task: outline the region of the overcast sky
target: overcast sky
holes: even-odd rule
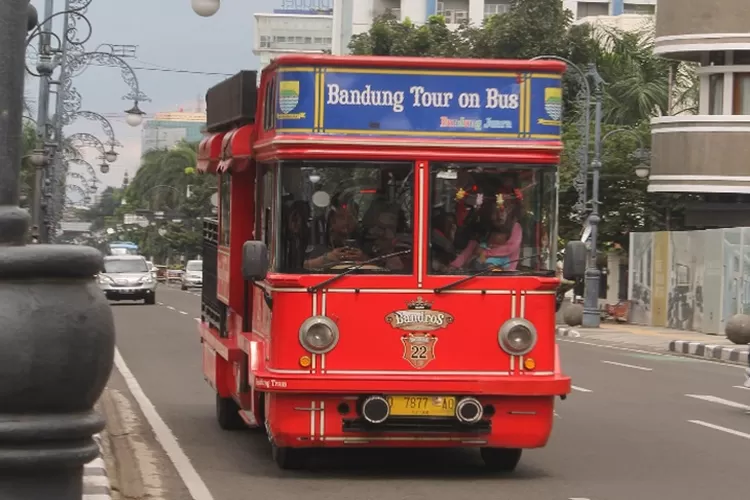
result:
[[[93,25],[92,37],[84,47],[91,52],[101,43],[137,45],[136,58],[126,60],[135,69],[142,91],[153,100],[140,104],[142,110],[152,117],[155,112],[184,110],[193,111],[210,86],[243,69],[258,69],[258,60],[253,52],[254,12],[271,12],[282,0],[223,0],[221,10],[211,18],[201,18],[193,12],[189,0],[93,0],[86,15]],[[82,96],[82,109],[103,114],[111,121],[117,138],[123,145],[120,157],[107,175],[96,173],[107,185],[120,185],[126,169],[131,177],[137,168],[140,156],[141,127],[129,127],[125,121],[124,110],[132,107],[132,102],[123,101],[122,97],[129,91],[117,68],[92,66],[73,80],[74,86]],[[82,119],[66,127],[65,133],[88,132],[105,139],[100,126]],[[38,86],[35,78],[28,77],[25,91],[35,114]],[[31,0],[39,11],[40,21],[44,16],[44,0]],[[65,0],[55,0],[55,12],[64,10]],[[85,156],[92,163],[96,156],[95,151],[88,151]],[[60,33],[61,25],[55,31]]]

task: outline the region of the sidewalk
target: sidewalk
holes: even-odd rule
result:
[[[740,364],[746,366],[750,365],[748,345],[738,345],[731,342],[723,336],[711,335],[665,328],[625,324],[602,323],[599,329],[590,329],[579,327],[569,327],[565,325],[558,325],[556,329],[557,336],[576,338],[620,344],[651,350],[663,351],[727,362]]]

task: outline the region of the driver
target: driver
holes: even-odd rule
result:
[[[366,258],[364,254],[358,245],[356,235],[358,215],[358,205],[352,202],[348,203],[339,202],[338,197],[333,197],[331,204],[331,209],[328,215],[326,224],[327,232],[324,239],[324,243],[307,248],[304,266],[307,269],[318,269],[342,262],[359,262]]]

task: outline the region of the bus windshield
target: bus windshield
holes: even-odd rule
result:
[[[282,203],[279,254],[279,271],[293,273],[336,274],[366,260],[413,248],[414,163],[408,162],[387,162],[283,161],[281,167]],[[356,271],[367,273],[412,274],[413,258],[410,252],[366,265]]]
[[[502,164],[434,163],[430,165],[431,193],[429,271],[433,275],[468,275],[490,268],[506,271],[537,272],[544,275],[553,273],[556,268],[557,211],[556,172],[555,168],[527,165]]]

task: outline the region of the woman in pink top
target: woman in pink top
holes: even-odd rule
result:
[[[522,237],[522,227],[518,222],[514,222],[511,231],[501,228],[491,228],[487,240],[481,243],[475,240],[470,241],[468,245],[451,264],[451,268],[461,268],[470,264],[476,259],[478,267],[493,266],[502,266],[508,270],[516,270],[518,262]]]

